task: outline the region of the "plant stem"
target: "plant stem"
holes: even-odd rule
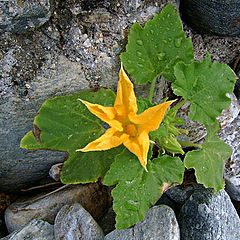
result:
[[[202,144],[198,144],[185,141],[179,140],[177,141],[179,142],[181,146],[192,147],[202,148]]]
[[[150,87],[149,96],[148,98],[151,103],[152,103],[153,96],[155,88],[156,81],[157,77],[155,77],[152,82]]]

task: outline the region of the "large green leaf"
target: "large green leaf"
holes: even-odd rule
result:
[[[188,152],[184,160],[184,164],[186,168],[195,168],[195,175],[197,179],[197,182],[203,184],[207,188],[213,188],[215,193],[219,191],[224,188],[224,182],[223,175],[225,162],[223,161],[231,157],[232,150],[230,146],[229,146],[218,138],[217,135],[212,135],[207,137],[205,142],[202,145],[202,149]]]
[[[202,62],[195,62],[191,64],[178,63],[174,68],[176,80],[172,85],[173,90],[176,95],[183,96],[185,100],[186,100],[192,103],[190,110],[189,116],[192,120],[199,121],[204,124],[210,126],[215,122],[217,117],[221,114],[222,110],[228,108],[230,104],[231,100],[226,96],[226,93],[232,93],[233,91],[235,80],[235,75],[233,71],[227,65],[214,62],[212,64],[211,59],[209,54]]]
[[[104,133],[103,122],[89,111],[84,104],[79,101],[79,98],[95,103],[101,104],[107,106],[112,106],[115,99],[115,94],[110,90],[101,89],[99,92],[93,92],[88,90],[75,95],[67,96],[60,96],[49,99],[43,104],[38,114],[34,120],[34,125],[35,129],[34,133],[30,132],[23,138],[20,145],[22,148],[33,149],[47,149],[70,152],[75,152],[75,150],[83,147],[90,142],[94,140]]]
[[[153,19],[147,22],[143,28],[137,22],[131,27],[129,36],[128,37],[128,43],[126,47],[126,52],[121,54],[121,60],[127,70],[135,80],[136,82],[142,84],[154,80],[158,75],[162,75],[171,81],[175,81],[173,66],[179,61],[183,61],[186,63],[193,61],[193,48],[191,40],[185,38],[185,34],[182,28],[181,22],[179,19],[177,12],[171,3],[165,7],[159,14],[155,15]]]
[[[109,185],[119,184],[112,190],[113,202],[113,208],[117,215],[116,220],[116,228],[120,229],[129,227],[144,218],[146,211],[161,197],[161,189],[164,183],[181,183],[183,179],[184,167],[182,162],[179,158],[166,155],[160,158],[153,159],[152,161],[148,161],[147,168],[149,172],[146,172],[135,155],[125,149],[122,153],[117,156],[115,162],[112,164],[110,169],[105,176],[104,180],[104,184]]]
[[[79,152],[71,153],[67,161],[64,163],[62,171],[61,178],[62,183],[67,184],[85,183],[97,181],[99,177],[103,177],[110,167],[114,160],[116,155],[123,151],[123,146],[119,146],[119,147],[105,151],[95,152],[97,151],[89,152]]]
[[[107,106],[112,106],[115,99],[115,94],[109,90],[101,89],[99,92],[93,92],[88,90],[72,96],[60,96],[47,100],[42,106],[38,114],[34,120],[35,132],[31,131],[25,135],[21,142],[21,147],[33,150],[40,149],[47,149],[52,150],[65,151],[69,153],[68,159],[64,164],[61,177],[62,183],[83,183],[95,181],[100,177],[103,177],[113,161],[116,154],[117,154],[121,151],[122,147],[115,148],[109,151],[81,153],[75,150],[81,148],[94,140],[104,133],[103,122],[89,111],[78,99],[80,98],[93,103],[98,103]]]

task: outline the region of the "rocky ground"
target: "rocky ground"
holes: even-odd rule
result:
[[[41,105],[47,98],[58,95],[73,94],[90,87],[102,86],[116,90],[120,60],[119,55],[125,48],[130,27],[136,21],[143,24],[170,2],[178,7],[179,1],[127,0],[65,0],[33,0],[29,1],[15,0],[0,1],[0,197],[0,237],[5,240],[10,239],[44,239],[132,239],[136,240],[147,239],[162,239],[203,240],[210,239],[233,240],[240,239],[240,172],[239,101],[235,101],[233,108],[228,126],[220,131],[219,136],[234,149],[232,157],[226,164],[225,170],[226,188],[215,195],[209,190],[195,184],[174,187],[166,192],[154,207],[149,210],[144,220],[138,223],[134,227],[120,231],[114,230],[114,213],[111,208],[110,189],[96,183],[87,185],[63,186],[49,177],[49,170],[52,165],[63,162],[66,158],[66,153],[43,151],[29,151],[19,148],[20,139],[32,128],[33,119]],[[199,33],[183,22],[185,33],[193,41],[196,60],[202,61],[207,51],[211,54],[212,60],[228,64],[239,74],[240,37],[219,36]],[[155,93],[155,100],[159,101],[164,98],[168,85],[162,81]],[[143,87],[139,86],[136,94],[143,96],[149,86]],[[240,96],[239,85],[236,84],[235,95]],[[58,191],[47,193],[58,188],[63,188]]]

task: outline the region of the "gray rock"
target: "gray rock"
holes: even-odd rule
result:
[[[226,181],[226,190],[230,196],[232,198],[237,201],[240,201],[240,143],[240,138],[239,134],[240,124],[240,114],[229,126],[219,132],[219,137],[226,143],[232,147],[233,151],[231,158],[231,159],[227,160],[226,164],[225,165],[225,173],[224,173]]]
[[[37,0],[29,1],[5,0],[0,2],[0,30],[19,34],[23,34],[35,29],[36,28],[41,26],[48,21],[51,16],[52,11],[54,10],[54,0],[40,0],[42,1]]]
[[[61,208],[56,217],[54,225],[54,229],[55,239],[58,240],[64,239],[69,240],[73,240],[77,239],[82,240],[100,240],[104,238],[104,235],[102,230],[97,223],[92,217],[80,204],[76,203],[72,205],[66,205]]]
[[[81,67],[78,63],[72,63],[65,57],[61,55],[56,57],[56,61],[49,66],[49,62],[42,66],[42,70],[28,85],[28,92],[27,96],[22,96],[17,92],[15,88],[10,85],[6,84],[6,93],[2,96],[0,104],[0,143],[1,141],[0,150],[0,188],[4,191],[14,191],[31,186],[40,179],[46,177],[51,166],[55,163],[64,162],[66,155],[65,153],[44,151],[27,151],[23,149],[20,149],[19,145],[22,137],[33,128],[33,120],[42,103],[48,98],[56,95],[71,94],[79,92],[84,89],[88,88],[88,83],[82,74]]]
[[[60,181],[60,176],[63,165],[63,163],[57,163],[59,164],[55,164],[50,168],[49,173],[49,175],[52,179],[56,181]]]
[[[5,220],[9,233],[20,228],[29,222],[33,219],[40,219],[48,222],[52,225],[56,216],[58,212],[64,205],[71,204],[77,202],[81,204],[96,220],[102,217],[105,212],[109,207],[111,203],[111,199],[109,195],[108,188],[103,187],[96,183],[80,185],[75,185],[69,186],[62,190],[51,194],[52,195],[41,194],[41,195],[26,199],[21,199],[17,201],[8,207],[5,212]]]
[[[178,224],[175,215],[173,211],[170,207],[163,205],[158,205],[160,206],[155,206],[150,209],[146,214],[146,216],[143,220],[139,222],[132,228],[120,230],[115,230],[107,235],[103,240],[115,240],[119,239],[124,240],[163,240],[180,240],[180,234]]]
[[[165,193],[169,198],[175,202],[180,205],[183,205],[191,195],[193,193],[194,189],[194,187],[193,186],[189,186],[183,189],[179,186],[176,186],[166,191]]]
[[[15,231],[6,237],[0,239],[3,240],[48,240],[55,240],[54,236],[54,232],[53,225],[50,224],[41,220],[34,219],[26,225],[21,229]]]
[[[127,229],[115,230],[105,236],[104,240],[134,240],[134,230],[133,228],[129,228]]]
[[[234,36],[240,34],[239,14],[240,16],[239,4],[238,0],[215,1],[215,0],[186,0],[182,1],[181,0],[180,9],[183,17],[195,30],[203,33],[207,33],[220,35],[225,36]]]
[[[216,195],[209,189],[201,189],[199,190],[195,190],[191,197],[189,198],[183,206],[180,212],[179,221],[181,233],[181,239],[186,240],[208,240],[212,239],[217,240],[235,240],[240,239],[240,220],[230,198],[224,190],[222,190]]]

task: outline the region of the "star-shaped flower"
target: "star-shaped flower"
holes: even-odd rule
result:
[[[124,71],[122,66],[119,75],[120,79],[118,83],[117,94],[115,102],[113,107],[107,107],[97,104],[93,104],[80,99],[83,104],[95,115],[110,126],[103,135],[94,141],[90,142],[86,147],[76,150],[81,152],[107,150],[118,146],[122,144],[130,151],[137,156],[142,166],[146,169],[148,152],[150,143],[149,140],[149,132],[153,131],[159,128],[159,126],[163,119],[166,111],[169,106],[173,101],[169,101],[152,107],[147,109],[139,115],[137,115],[138,110],[136,97],[133,89],[133,85]]]

